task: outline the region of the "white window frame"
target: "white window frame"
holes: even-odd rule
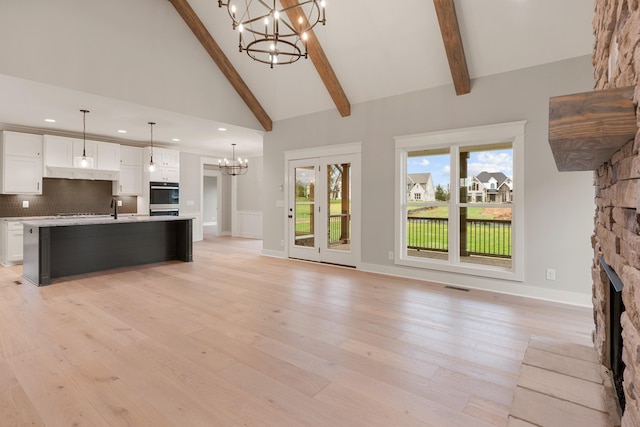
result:
[[[525,121],[513,122],[395,137],[396,172],[395,176],[396,198],[395,233],[396,248],[394,261],[397,265],[437,270],[516,281],[524,281],[524,167]],[[458,148],[504,142],[511,142],[513,153],[513,180],[512,227],[512,264],[510,268],[460,262],[458,247],[459,243],[450,239],[450,260],[411,257],[407,256],[406,239],[406,219],[407,205],[406,182],[408,153],[412,151],[455,147],[450,178],[450,189],[458,188],[459,164]],[[459,229],[458,215],[453,215],[451,211],[460,208],[459,191],[452,192],[451,207],[449,217],[450,228]]]

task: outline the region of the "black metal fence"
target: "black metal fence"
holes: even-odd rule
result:
[[[465,241],[466,247],[461,248],[461,254],[466,255],[478,255],[505,258],[511,258],[512,252],[512,227],[511,220],[473,219],[466,219],[466,237]],[[430,218],[408,217],[407,224],[407,249],[445,252],[448,251],[448,218]]]
[[[349,220],[345,221],[345,218],[348,218],[348,214],[333,214],[329,216],[329,244],[333,244],[346,243],[347,240],[349,240],[349,234],[348,230],[344,230],[345,232],[343,233],[343,224],[349,224]]]

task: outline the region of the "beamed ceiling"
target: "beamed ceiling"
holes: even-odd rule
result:
[[[258,155],[261,151],[262,132],[271,130],[278,121],[330,109],[347,121],[355,104],[450,84],[452,97],[472,96],[476,78],[590,54],[593,42],[591,23],[594,4],[585,0],[404,0],[400,3],[374,0],[327,0],[327,24],[316,26],[308,43],[309,59],[273,68],[254,61],[237,49],[237,33],[232,30],[228,14],[213,0],[141,0],[133,4],[119,0],[108,2],[85,0],[81,9],[73,0],[61,0],[55,5],[70,22],[83,24],[82,31],[73,32],[91,38],[93,28],[111,24],[105,16],[112,17],[114,34],[124,29],[124,20],[138,22],[141,31],[189,32],[180,39],[186,49],[197,49],[219,72],[209,71],[210,79],[225,79],[255,119],[255,126],[230,122],[206,112],[198,116],[132,103],[130,99],[100,99],[101,92],[85,88],[80,94],[57,86],[42,74],[37,78],[17,72],[8,61],[0,64],[0,90],[9,93],[27,90],[31,96],[10,107],[0,104],[0,123],[39,127],[42,119],[27,117],[37,109],[35,103],[47,104],[48,112],[57,108],[68,110],[82,93],[105,114],[89,116],[89,129],[94,136],[107,136],[114,124],[101,121],[150,113],[157,115],[159,143],[196,151],[223,152],[231,141],[237,141],[242,155]],[[21,10],[18,2],[1,2],[0,7],[0,27],[11,24],[12,15]],[[130,122],[127,139],[144,142],[148,133],[145,120],[142,124]],[[51,35],[37,33],[39,26],[33,28],[34,36],[12,40],[27,52],[35,50],[28,44]],[[38,9],[29,10],[30,14],[58,14],[51,4],[43,2]],[[203,74],[202,63],[182,65],[190,72]],[[181,127],[185,138],[178,144],[172,143],[168,135],[180,133]],[[126,5],[126,19],[109,15]],[[223,125],[231,130],[223,137],[212,131]],[[29,78],[41,84],[54,84],[46,90],[36,84],[29,86]],[[70,119],[76,115],[76,109],[60,113]],[[299,0],[280,0],[285,7]],[[225,99],[211,98],[210,103],[224,103]],[[126,78],[115,73],[103,78]]]

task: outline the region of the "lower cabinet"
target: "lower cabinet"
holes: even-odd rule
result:
[[[4,265],[13,265],[22,263],[23,259],[23,224],[19,221],[0,221],[0,262]]]

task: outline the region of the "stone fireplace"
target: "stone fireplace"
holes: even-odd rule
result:
[[[592,241],[594,252],[594,261],[592,266],[594,315],[595,327],[593,339],[601,364],[610,369],[615,358],[615,324],[618,319],[622,329],[622,360],[624,364],[622,390],[626,404],[621,424],[625,427],[640,426],[640,152],[640,135],[637,131],[640,69],[640,0],[595,0],[595,15],[593,21],[595,41],[593,59],[595,86],[596,92],[617,88],[630,87],[633,92],[633,108],[636,115],[636,133],[595,170],[594,177],[596,208]],[[611,274],[607,274],[608,267],[622,282],[621,301],[625,311],[615,308],[615,291],[611,284]]]
[[[593,26],[595,39],[593,57],[595,91],[551,98],[549,105],[549,142],[559,171],[594,170],[595,202],[594,230],[592,245],[594,253],[592,267],[592,296],[595,326],[593,340],[603,371],[605,384],[617,385],[617,393],[612,389],[611,400],[615,399],[623,427],[640,427],[640,133],[638,129],[640,118],[638,103],[640,96],[640,0],[595,0]]]

